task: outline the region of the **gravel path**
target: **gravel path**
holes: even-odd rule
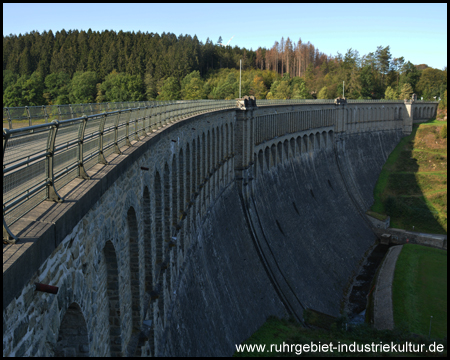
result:
[[[379,330],[386,329],[393,329],[394,327],[392,296],[392,286],[394,275],[395,267],[398,256],[400,253],[403,245],[398,245],[390,248],[382,264],[377,280],[374,295],[374,327]]]

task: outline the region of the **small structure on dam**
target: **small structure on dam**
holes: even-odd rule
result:
[[[4,197],[4,238],[19,240],[3,247],[3,356],[224,356],[233,354],[236,344],[245,340],[272,315],[281,317],[291,315],[303,322],[303,310],[309,308],[334,316],[339,316],[341,300],[361,258],[377,238],[365,213],[372,203],[373,189],[384,162],[403,136],[410,133],[416,112],[425,120],[435,116],[437,106],[435,102],[293,101],[257,101],[247,97],[232,103],[194,102],[150,105],[120,112],[109,112],[41,125],[33,130],[4,130],[4,177],[25,169],[24,165],[14,165],[12,158],[27,150],[20,139],[31,140],[46,151],[41,171],[45,174],[43,197],[19,217],[7,209],[30,200],[18,197],[19,188],[25,191],[39,185],[9,177],[11,189]],[[36,283],[58,287],[57,293],[36,291]],[[61,201],[44,201],[51,194]]]

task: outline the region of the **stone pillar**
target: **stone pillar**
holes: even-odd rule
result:
[[[406,111],[404,112],[403,113],[403,124],[402,128],[403,130],[403,134],[407,135],[411,134],[412,130],[413,120],[413,115],[414,105],[413,101],[411,101],[405,100],[404,104],[405,104]]]
[[[254,147],[254,123],[253,110],[256,109],[256,101],[254,97],[248,97],[246,96],[242,99],[237,99],[236,124],[234,130],[234,149],[235,153],[234,160],[234,167],[236,182],[239,190],[247,201],[249,194],[251,187],[249,181],[253,180],[252,170]]]
[[[336,115],[335,120],[336,118],[335,125],[335,132],[345,132],[346,130],[345,117],[345,108],[346,102],[345,98],[338,98],[334,100],[336,107],[335,106]]]

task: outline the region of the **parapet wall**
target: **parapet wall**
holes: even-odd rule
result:
[[[119,155],[110,155],[107,165],[98,164],[90,170],[91,180],[76,179],[60,191],[67,200],[63,203],[44,202],[11,228],[23,241],[4,248],[3,356],[66,354],[115,355],[229,355],[271,315],[291,315],[302,321],[304,308],[311,308],[337,317],[345,289],[362,256],[376,238],[363,214],[371,204],[373,188],[382,165],[405,132],[405,119],[395,119],[396,109],[374,112],[374,104],[275,106],[243,110],[224,110],[193,117],[161,128],[142,137]],[[59,286],[58,295],[33,291],[35,282]],[[71,342],[72,318],[79,328],[78,343]]]

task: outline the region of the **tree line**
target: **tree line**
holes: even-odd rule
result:
[[[389,46],[379,46],[374,52],[361,56],[357,50],[349,49],[345,54],[325,55],[310,43],[283,38],[269,49],[259,47],[256,51],[240,48],[215,44],[209,39],[203,44],[196,36],[134,32],[63,30],[54,34],[49,31],[3,36],[3,106],[15,106],[96,102],[189,99],[232,99],[239,96],[239,61],[243,61],[242,95],[254,95],[257,99],[332,98],[343,96],[356,99],[408,99],[413,92],[427,100],[442,96],[447,86],[447,71],[430,68],[425,65],[414,65],[402,57],[396,58],[391,55]]]

